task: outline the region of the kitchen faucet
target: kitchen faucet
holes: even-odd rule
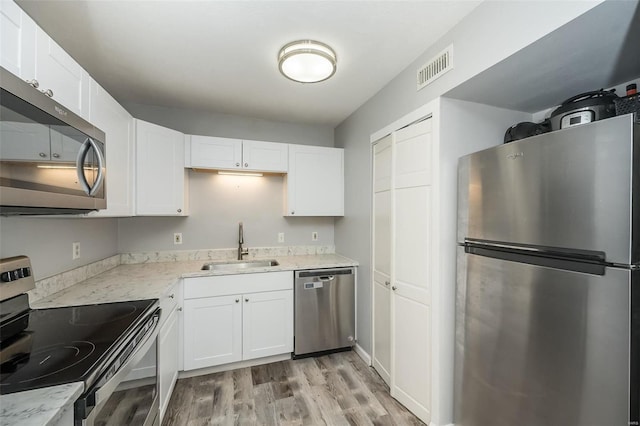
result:
[[[239,260],[243,260],[243,256],[249,254],[249,251],[247,247],[243,249],[242,244],[244,243],[243,230],[243,222],[239,222],[239,229],[238,250],[238,255],[237,259]]]

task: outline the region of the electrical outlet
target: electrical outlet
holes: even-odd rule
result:
[[[314,231],[313,233],[312,231],[312,241],[317,241],[318,239],[318,232]]]
[[[182,237],[182,233],[174,233],[174,245],[178,245],[182,244],[183,240]]]
[[[281,233],[278,233],[278,242],[280,243],[284,243],[285,241],[285,234],[283,232],[279,232]]]
[[[72,245],[72,259],[75,260],[80,258],[80,242],[73,242]]]

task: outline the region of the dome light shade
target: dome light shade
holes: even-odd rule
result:
[[[313,83],[323,81],[329,78],[335,74],[337,66],[337,58],[335,53],[332,48],[323,43],[311,40],[300,40],[289,43],[283,47],[278,54],[279,70],[286,77],[294,81],[305,83]]]

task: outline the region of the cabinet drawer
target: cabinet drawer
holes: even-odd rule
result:
[[[159,301],[161,311],[160,326],[161,328],[165,322],[178,305],[178,301],[180,298],[179,290],[180,292],[180,283],[178,283],[169,291],[161,297]]]
[[[205,277],[187,278],[184,279],[184,298],[189,299],[248,293],[293,289],[293,271],[277,271],[279,272],[255,273],[247,273],[231,275],[225,275]]]

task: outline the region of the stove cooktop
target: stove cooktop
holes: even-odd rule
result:
[[[2,357],[0,367],[0,394],[6,394],[49,386],[87,380],[122,342],[136,324],[156,303],[156,299],[35,310],[31,310],[15,320],[13,325],[23,323],[23,330],[7,342],[2,335]]]

